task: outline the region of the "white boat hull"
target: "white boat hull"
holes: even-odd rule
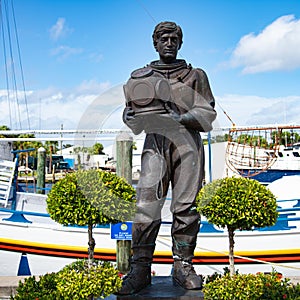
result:
[[[20,264],[22,253],[26,255],[31,274],[38,275],[58,271],[65,265],[79,258],[87,257],[88,239],[87,228],[63,226],[55,222],[45,215],[46,211],[45,201],[36,195],[21,193],[18,197],[17,207],[18,211],[37,212],[41,215],[26,214],[22,215],[31,223],[22,222],[15,218],[11,219],[12,213],[0,211],[0,265],[0,276],[12,276],[17,275]],[[235,237],[235,258],[236,268],[241,272],[270,272],[273,268],[287,276],[300,276],[300,212],[298,211],[292,215],[297,220],[282,222],[279,227],[271,230],[260,230],[236,232]],[[194,262],[197,272],[208,275],[216,271],[222,273],[224,268],[228,266],[228,236],[226,231],[208,224],[204,221],[198,236]],[[159,275],[169,275],[172,268],[171,237],[170,238],[171,224],[163,224],[158,235],[154,257],[153,270]],[[93,231],[96,243],[95,254],[96,258],[112,261],[116,261],[116,240],[111,239],[110,227],[96,227]],[[168,207],[168,200],[163,210],[164,221],[170,220],[170,213]],[[291,206],[298,202],[292,201]]]

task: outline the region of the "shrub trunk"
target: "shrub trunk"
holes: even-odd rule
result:
[[[229,264],[230,274],[232,277],[235,273],[234,258],[234,229],[233,229],[229,227],[228,226],[229,243]]]

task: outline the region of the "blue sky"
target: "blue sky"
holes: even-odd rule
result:
[[[231,126],[220,108],[224,109],[237,125],[260,125],[272,123],[300,123],[300,0],[191,0],[187,1],[129,0],[13,0],[26,93],[26,102],[20,91],[18,101],[12,98],[9,102],[6,95],[5,64],[3,55],[0,56],[0,106],[1,112],[0,123],[15,129],[59,129],[62,123],[65,129],[74,129],[88,126],[92,128],[121,126],[120,113],[124,100],[122,93],[122,86],[129,77],[131,71],[157,59],[157,54],[153,48],[151,36],[156,23],[168,20],[177,22],[183,28],[183,44],[178,57],[184,59],[195,67],[203,68],[207,74],[217,103],[218,115],[216,126]],[[1,53],[3,53],[3,35],[6,42],[5,47],[9,49],[8,37],[5,29],[6,15],[11,16],[11,5],[8,0],[1,0],[2,16]],[[15,60],[15,71],[18,90],[22,91],[22,81],[17,65],[16,39],[11,35],[11,47]]]

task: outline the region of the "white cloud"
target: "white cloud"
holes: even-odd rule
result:
[[[287,15],[279,18],[265,28],[263,31],[256,35],[251,33],[242,37],[233,52],[230,64],[233,67],[242,67],[244,73],[256,73],[277,70],[288,70],[295,69],[300,67],[300,19],[296,19],[294,15]]]
[[[76,92],[81,93],[86,93],[86,91],[89,91],[97,94],[101,93],[111,87],[111,85],[108,81],[101,83],[99,83],[95,80],[85,80],[76,88]]]
[[[49,88],[44,90],[27,92],[28,107],[31,129],[60,129],[61,123],[67,129],[112,129],[125,128],[122,119],[122,112],[125,102],[122,85],[111,87],[108,82],[98,82],[92,80],[84,82],[70,91],[65,91]],[[274,98],[260,97],[252,95],[245,95],[230,94],[216,97],[218,116],[214,127],[231,127],[231,123],[222,110],[226,112],[232,120],[237,126],[275,124],[289,123],[300,124],[300,96],[290,96]],[[20,129],[19,124],[17,107],[15,102],[11,100],[11,117],[13,121],[13,126],[10,126],[10,121],[8,103],[7,98],[1,89],[0,92],[0,125],[6,125],[14,129]],[[26,107],[24,103],[24,99],[20,97],[19,101],[22,129],[28,129]]]
[[[71,56],[79,54],[83,52],[83,49],[79,48],[74,48],[67,46],[62,45],[58,47],[51,50],[50,54],[53,56],[59,57],[58,58],[59,60],[63,60]]]
[[[99,63],[100,62],[103,60],[103,54],[101,53],[94,52],[89,55],[89,59],[93,62]]]
[[[58,19],[55,24],[51,27],[49,31],[50,35],[50,38],[55,41],[61,38],[66,36],[68,33],[72,32],[72,28],[71,30],[66,24],[66,22],[65,18],[58,18]]]
[[[223,111],[225,111],[237,126],[256,126],[270,124],[300,124],[300,105],[299,107],[300,96],[290,96],[274,98],[270,98],[247,95],[225,95],[221,97],[216,97],[217,109],[218,115],[217,120],[221,127],[230,127],[231,123],[226,116]]]
[[[108,94],[115,94],[114,88],[108,89],[110,86],[109,82],[99,83],[93,80],[83,82],[79,87],[75,88],[71,91],[63,91],[51,88],[39,91],[27,91],[28,107],[31,129],[58,129],[62,123],[65,129],[89,128],[98,129],[105,119],[107,115],[123,102],[122,89],[119,87],[115,87],[118,91],[116,97],[112,97]],[[18,115],[21,114],[22,129],[28,129],[26,107],[23,99],[19,98],[19,106],[16,105],[16,101],[11,99],[10,103],[11,109],[9,111],[9,106],[6,95],[1,89],[0,92],[0,111],[3,112],[0,117],[0,125],[6,125],[14,129],[20,129]],[[10,124],[10,111],[11,113],[12,127]]]

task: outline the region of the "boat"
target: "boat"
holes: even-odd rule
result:
[[[86,227],[70,226],[63,226],[53,221],[47,213],[46,201],[47,195],[17,192],[15,208],[0,208],[0,261],[1,265],[0,276],[31,275],[39,275],[51,272],[56,272],[67,264],[80,258],[87,258],[88,234]],[[287,186],[296,192],[288,198],[278,199],[278,208],[280,215],[276,224],[269,228],[255,229],[251,231],[238,231],[235,235],[235,264],[239,272],[271,272],[273,268],[286,276],[295,276],[300,274],[300,198],[297,189],[300,183],[300,176],[285,176],[283,185],[282,178],[270,184],[270,189],[283,196],[282,190]],[[203,219],[198,236],[195,256],[193,261],[197,272],[207,276],[215,272],[223,273],[225,267],[228,267],[228,233],[223,229],[217,227]],[[169,207],[171,201],[169,196],[162,211],[163,221],[157,240],[152,267],[156,275],[166,276],[172,272],[172,266],[171,239],[170,235],[171,227],[171,215]],[[116,239],[112,238],[112,226],[96,226],[93,231],[96,243],[95,252],[95,258],[108,261],[116,262]],[[27,273],[24,274],[24,264]]]
[[[53,221],[49,216],[46,203],[47,195],[21,192],[16,192],[15,205],[12,207],[0,208],[0,260],[1,266],[0,275],[11,276],[26,274],[39,275],[60,270],[67,264],[79,258],[86,258],[88,254],[88,229],[84,227],[72,226],[63,226]],[[300,272],[300,196],[297,189],[300,184],[300,175],[284,176],[267,185],[277,193],[282,192],[278,197],[278,209],[280,216],[275,226],[249,231],[236,231],[235,236],[235,264],[239,272],[270,272],[274,269],[286,276],[297,276]],[[197,272],[207,276],[215,272],[223,273],[224,268],[229,266],[228,257],[228,234],[223,228],[219,228],[209,223],[203,217],[198,235],[195,257],[193,261]],[[248,149],[254,150],[248,144],[236,152],[236,139],[232,141],[205,145],[205,151],[212,154],[206,156],[207,175],[212,164],[212,176],[206,176],[207,181],[229,175],[225,160],[235,161],[235,167],[241,165],[245,168],[245,163],[242,159],[247,158]],[[168,275],[172,272],[171,233],[171,214],[169,210],[171,199],[168,195],[162,214],[163,222],[157,239],[152,268],[155,274],[163,276]],[[109,261],[116,262],[116,239],[112,237],[112,226],[97,226],[93,231],[96,244],[95,251],[95,258]],[[256,147],[256,162],[260,158],[260,172],[275,164],[280,148],[272,146],[268,154],[265,153],[266,149],[262,147]],[[235,154],[229,157],[228,149]],[[286,190],[295,192],[291,195],[287,194]],[[237,153],[243,155],[236,159]],[[213,165],[210,161],[213,156]],[[287,180],[282,184],[283,179]],[[288,186],[287,182],[292,182]]]
[[[300,125],[286,125],[281,125],[233,128],[229,131],[227,148],[226,149],[226,164],[234,173],[244,177],[249,177],[258,181],[266,185],[285,176],[300,175],[300,146],[299,137]]]
[[[39,275],[51,272],[56,272],[69,263],[81,258],[88,258],[88,231],[87,227],[71,226],[63,226],[52,220],[47,212],[46,195],[24,192],[16,192],[16,201],[13,207],[0,207],[0,261],[1,265],[0,276],[30,275]],[[274,269],[286,276],[297,276],[300,272],[300,196],[297,188],[300,184],[300,175],[286,176],[267,184],[278,198],[278,210],[280,215],[276,224],[269,228],[255,229],[251,231],[236,231],[235,236],[235,259],[236,269],[240,272],[270,272]],[[223,228],[219,228],[202,218],[200,230],[198,234],[197,245],[193,262],[197,272],[207,276],[215,272],[223,273],[224,269],[229,266],[228,255],[228,233]],[[163,276],[168,275],[172,272],[171,233],[171,214],[169,208],[172,198],[168,196],[162,211],[163,222],[157,239],[152,268],[155,274]],[[116,240],[113,236],[113,226],[96,226],[93,231],[96,244],[95,251],[95,258],[109,261],[116,262]],[[228,160],[228,142],[205,145],[205,151],[210,152],[213,157],[212,173],[211,179],[228,176],[228,170],[225,164],[226,157]],[[271,153],[278,148],[269,149],[268,159],[274,164],[276,156]],[[209,173],[210,160],[211,156],[207,155],[207,173]],[[265,149],[260,149],[260,159],[264,156]],[[262,164],[260,171],[266,169]],[[245,154],[249,150],[243,150]],[[286,193],[287,190],[294,193]]]
[[[269,168],[260,172],[257,168],[243,169],[243,172],[248,172],[249,176],[263,183],[270,183],[281,178],[284,176],[300,175],[300,148],[299,143],[295,143],[290,146],[286,146],[280,145],[278,152],[278,156],[276,160],[273,165]],[[273,155],[273,152],[266,151],[266,155]]]

